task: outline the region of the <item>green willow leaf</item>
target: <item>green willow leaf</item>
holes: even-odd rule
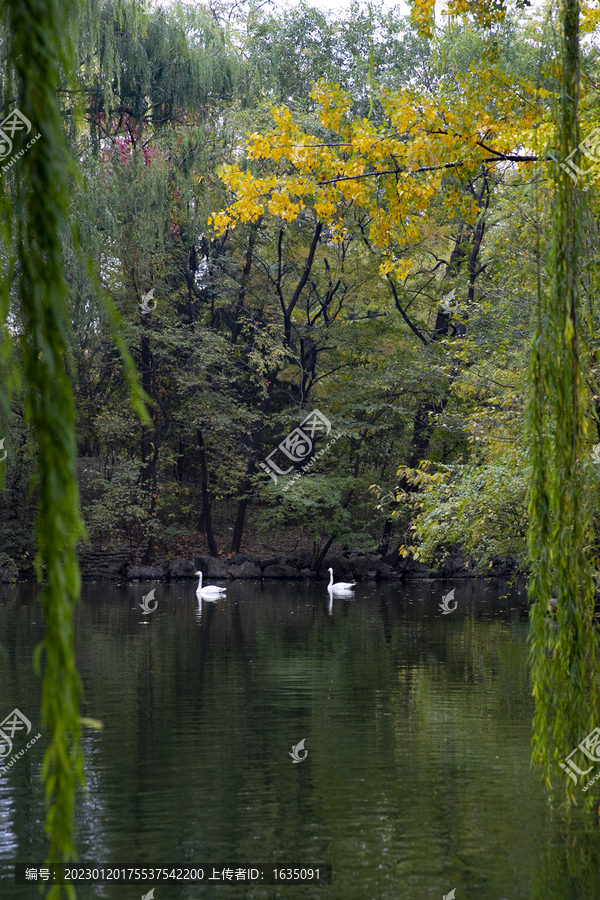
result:
[[[14,151],[20,151],[7,176],[0,173],[0,210],[3,214],[2,236],[9,259],[8,276],[0,291],[0,326],[5,337],[9,302],[15,299],[21,322],[20,362],[26,387],[25,420],[32,430],[37,451],[38,505],[36,572],[44,584],[40,597],[46,634],[33,659],[38,672],[43,658],[42,724],[52,737],[41,769],[48,809],[46,824],[49,846],[47,865],[75,858],[72,830],[77,785],[83,782],[83,756],[80,745],[81,724],[91,725],[93,720],[79,718],[82,685],[76,669],[71,612],[81,590],[76,545],[86,534],[80,513],[76,471],[75,409],[72,381],[73,366],[68,347],[70,324],[60,236],[70,233],[68,202],[72,183],[78,181],[77,169],[68,152],[57,94],[64,73],[70,79],[74,71],[73,35],[79,12],[77,4],[65,4],[57,0],[0,0],[0,19],[8,47],[6,62],[11,95],[17,97],[17,108],[40,136],[21,156],[20,133],[16,137]],[[125,374],[137,412],[145,416],[142,392],[134,377],[134,368],[128,353],[122,352]],[[53,885],[48,896],[56,900],[64,889],[70,899],[76,896],[72,886]],[[119,319],[109,306],[107,311],[119,348],[124,351],[123,340],[115,334]],[[2,362],[8,361],[8,340],[2,340]],[[10,371],[14,382],[18,383],[17,362]],[[19,274],[16,286],[12,273]]]
[[[535,331],[531,346],[527,424],[532,472],[530,488],[528,544],[532,571],[529,588],[531,604],[530,656],[535,706],[532,760],[541,766],[548,786],[551,773],[595,725],[597,702],[597,640],[593,628],[594,588],[592,564],[586,551],[590,532],[590,512],[586,497],[586,458],[588,450],[589,402],[585,368],[588,355],[582,333],[578,270],[581,247],[581,215],[579,189],[564,169],[554,165],[555,204],[549,266],[550,284],[546,294],[539,287]],[[558,138],[564,159],[578,147],[577,101],[579,89],[579,0],[563,0],[563,80],[558,122]],[[573,779],[566,777],[567,798],[575,802]],[[549,598],[557,599],[555,615],[549,612]]]

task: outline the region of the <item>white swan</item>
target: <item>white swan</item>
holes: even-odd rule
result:
[[[330,580],[328,586],[328,591],[335,593],[342,594],[342,593],[346,594],[354,590],[355,582],[347,583],[349,582],[343,582],[333,583],[333,569],[329,567],[328,571],[330,575]]]
[[[199,571],[194,574],[199,576],[199,582],[196,593],[200,598],[211,599],[217,599],[225,594],[226,588],[210,585],[203,588],[202,585],[202,572]]]

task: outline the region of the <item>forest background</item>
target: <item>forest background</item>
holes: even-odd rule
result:
[[[527,565],[529,459],[523,425],[535,302],[547,279],[552,192],[553,108],[561,89],[560,30],[556,8],[514,9],[494,22],[450,15],[430,34],[393,10],[354,4],[345,16],[326,15],[304,4],[274,12],[260,4],[155,7],[109,2],[82,7],[76,80],[59,90],[67,143],[76,163],[68,225],[61,237],[67,275],[78,448],[77,472],[89,544],[98,550],[127,550],[132,561],[148,564],[196,553],[275,552],[310,549],[395,550],[429,561],[457,551],[485,565],[499,555]],[[5,488],[0,498],[0,566],[34,569],[37,447],[25,414],[25,389],[15,380],[9,404],[0,409]],[[595,485],[596,391],[598,231],[593,173],[581,203],[584,225],[579,270],[587,305],[583,325],[589,355],[589,480]],[[295,483],[265,475],[264,460],[316,408],[342,437]],[[595,10],[586,7],[582,21],[580,124],[583,136],[593,130],[599,73]],[[118,329],[133,358],[148,401],[149,424],[137,418],[105,306],[98,298],[98,280],[119,311]],[[19,371],[17,341],[2,361],[5,373]],[[19,312],[8,315],[9,333],[20,334]],[[3,117],[15,106],[5,79]],[[8,193],[14,189],[14,167],[3,176]],[[596,489],[586,496],[596,522]]]

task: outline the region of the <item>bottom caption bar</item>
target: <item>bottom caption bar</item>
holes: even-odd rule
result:
[[[141,867],[55,864],[45,867],[32,866],[22,863],[15,863],[15,884],[22,885],[39,882],[51,884],[82,883],[119,883],[123,884],[152,883],[225,883],[298,884],[332,885],[332,864],[322,864],[311,866],[256,865],[252,866],[189,866]]]

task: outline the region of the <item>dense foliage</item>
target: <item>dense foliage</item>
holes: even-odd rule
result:
[[[526,501],[522,495],[522,415],[527,354],[537,279],[537,232],[547,227],[548,211],[535,206],[535,184],[547,184],[547,174],[527,161],[548,132],[558,56],[542,18],[520,22],[510,16],[489,31],[452,22],[429,42],[398,14],[357,7],[339,23],[302,5],[281,16],[255,9],[251,14],[176,6],[147,15],[136,6],[87,8],[80,29],[77,86],[60,92],[67,139],[82,176],[73,190],[70,216],[79,233],[80,250],[64,235],[78,439],[78,478],[91,545],[125,550],[145,564],[205,547],[214,554],[281,542],[281,524],[296,540],[370,548],[413,545],[401,507],[377,504],[371,486],[388,495],[397,487],[397,467],[426,460],[457,466],[501,465],[516,520],[509,533],[491,524],[483,550],[480,521],[428,531],[418,551],[431,557],[453,551],[514,555],[522,564]],[[34,553],[31,526],[36,493],[28,494],[37,447],[17,390],[2,422],[7,451],[0,537],[3,551],[24,569]],[[346,436],[292,490],[282,491],[258,465],[316,407]],[[120,313],[119,335],[132,354],[147,398],[149,424],[140,424],[128,402],[128,388],[107,316],[86,260]],[[470,478],[452,478],[457,497],[469,505]],[[353,177],[376,168],[407,170],[377,179]],[[249,154],[242,154],[247,132],[264,136]],[[288,192],[308,190],[304,208]],[[332,181],[311,195],[310,180]],[[256,190],[261,185],[252,204],[239,192]],[[148,314],[139,306],[151,290]],[[283,171],[288,184],[274,187]]]

